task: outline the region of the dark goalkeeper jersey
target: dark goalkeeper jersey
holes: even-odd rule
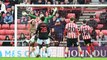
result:
[[[37,28],[36,35],[38,32],[39,36],[38,35],[39,39],[48,39],[49,35],[48,37],[50,31],[48,25],[45,23],[40,23]]]

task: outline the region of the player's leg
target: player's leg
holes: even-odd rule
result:
[[[95,56],[94,47],[90,39],[89,43],[91,48],[92,55]]]
[[[29,45],[29,57],[32,53],[33,51],[34,53],[35,48],[34,47],[35,41],[34,37],[36,36],[32,36],[30,40],[27,40],[26,38],[25,43],[26,41]],[[31,48],[30,50],[30,46],[32,46]]]
[[[91,48],[89,44],[89,40],[84,40],[85,44],[87,48],[88,54],[91,58],[92,57],[91,52]]]
[[[77,39],[74,39],[73,42],[75,47],[77,47],[79,52],[80,56],[83,57],[83,53],[79,43]]]
[[[73,46],[72,45],[72,41],[71,40],[73,39],[67,38],[67,47],[65,47],[65,53],[64,54],[66,59],[68,57],[69,49],[69,47]]]
[[[37,41],[38,47],[39,47],[37,57],[42,56],[42,50],[41,52],[42,44],[43,40],[40,40],[38,37]]]
[[[46,47],[45,52],[48,58],[49,56],[50,58],[50,53],[51,53],[49,48],[50,44],[50,38],[47,39],[43,42],[47,45],[45,45]]]

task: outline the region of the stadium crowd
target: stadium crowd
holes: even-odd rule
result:
[[[54,45],[57,46],[59,46],[59,43],[64,43],[62,42],[63,40],[63,34],[66,23],[68,23],[70,18],[71,18],[71,14],[69,18],[68,14],[69,16],[69,13],[74,13],[73,18],[76,18],[76,21],[74,22],[78,22],[79,20],[79,18],[82,13],[82,11],[77,9],[77,10],[75,9],[71,11],[72,10],[63,10],[63,8],[61,8],[57,11],[54,14],[53,10],[55,9],[51,8],[44,8],[42,9],[34,8],[35,10],[30,9],[33,11],[28,10],[31,8],[29,8],[19,7],[18,10],[18,24],[21,25],[19,24],[23,24],[27,27],[24,28],[30,30],[30,34],[25,33],[25,34],[21,32],[18,36],[18,40],[23,40],[27,38],[28,39],[30,39],[30,35],[31,37],[33,33],[34,33],[36,29],[35,29],[40,22],[41,22],[40,19],[41,16],[45,16],[47,20],[44,22],[48,22],[49,25],[51,29],[52,35],[55,39],[56,40]],[[7,40],[11,41],[9,40],[13,41],[8,43],[10,44],[8,45],[2,42],[0,42],[0,45],[7,46],[14,46],[13,39],[14,41],[14,19],[15,21],[14,16],[15,12],[14,7],[15,4],[89,4],[95,2],[100,3],[98,4],[103,3],[107,2],[105,1],[107,0],[97,0],[99,1],[95,0],[0,0],[0,40]],[[107,40],[107,38],[105,34],[103,33],[102,32],[103,29],[107,29],[106,26],[107,22],[106,18],[107,14],[106,11],[102,13],[101,13],[99,18],[100,20],[100,22],[99,23],[95,21],[93,16],[92,15],[89,22],[88,20],[88,25],[93,25],[91,24],[93,23],[93,24],[94,26],[91,27],[95,28],[93,31],[94,32],[92,36],[94,36],[93,38],[96,40],[100,39],[103,40]],[[97,24],[102,24],[104,25],[103,28],[97,29],[99,28],[96,28],[99,25]],[[20,46],[25,46],[28,44],[24,43],[24,44],[20,42],[20,43],[17,44]],[[96,31],[96,29],[100,30],[101,33],[98,34]],[[102,44],[105,45],[107,45],[104,41]],[[91,21],[93,21],[95,22],[95,25],[93,22],[92,23]],[[12,31],[11,33],[6,33],[9,32]],[[96,35],[96,36],[94,35],[95,33]],[[9,39],[6,38],[10,37],[9,38]],[[35,24],[36,22],[36,26]],[[50,21],[47,21],[48,20]]]

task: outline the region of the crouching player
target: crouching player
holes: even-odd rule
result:
[[[67,47],[65,49],[65,57],[68,57],[69,47],[73,46],[78,48],[79,53],[82,58],[83,56],[82,49],[80,48],[79,41],[79,33],[78,28],[76,24],[74,22],[75,19],[73,18],[69,19],[71,20],[70,23],[67,23],[65,28],[64,35],[66,36],[67,34]]]

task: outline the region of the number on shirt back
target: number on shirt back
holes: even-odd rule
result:
[[[47,32],[47,27],[41,27],[41,31],[42,33]]]
[[[69,27],[68,30],[70,32],[75,32],[75,27]]]
[[[89,33],[88,29],[84,28],[83,29],[83,33],[82,31],[83,35],[88,35]]]

